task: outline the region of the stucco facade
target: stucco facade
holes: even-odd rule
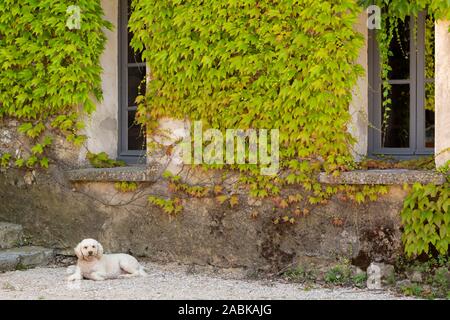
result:
[[[450,160],[450,31],[450,22],[446,21],[441,21],[436,24],[436,97],[435,95],[436,103],[435,107],[436,111],[436,130],[435,134],[436,142],[436,148],[435,152],[436,156],[436,162],[438,167],[443,165]]]
[[[112,23],[114,27],[112,30],[104,30],[107,37],[107,42],[105,50],[101,58],[101,65],[103,69],[102,80],[102,87],[104,100],[97,103],[97,109],[87,121],[86,134],[88,136],[87,147],[90,151],[96,153],[105,152],[112,158],[116,158],[118,154],[119,122],[119,65],[118,58],[119,54],[118,49],[118,24],[119,0],[102,0],[102,4],[105,14],[105,19]],[[79,159],[82,163],[85,159],[85,148],[80,154]]]
[[[368,39],[367,18],[367,14],[363,14],[360,15],[358,24],[355,26],[356,30],[364,36],[365,40],[364,46],[360,50],[359,57],[357,63],[361,65],[365,70],[365,74],[359,79],[353,94],[353,100],[350,106],[349,110],[352,116],[352,121],[349,127],[350,132],[357,140],[356,144],[354,145],[353,154],[357,160],[366,155],[368,148],[368,93]]]

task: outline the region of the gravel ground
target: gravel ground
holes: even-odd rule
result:
[[[217,270],[171,264],[167,265],[160,265],[152,263],[144,263],[150,276],[143,278],[122,279],[99,282],[85,280],[70,283],[66,281],[66,268],[57,266],[21,271],[17,271],[0,274],[0,299],[31,299],[35,300],[56,299],[136,299],[237,299],[281,299],[314,300],[320,299],[333,300],[365,300],[404,299],[400,296],[387,292],[370,292],[365,290],[349,289],[334,289],[318,288],[310,289],[298,284],[285,283],[281,281],[257,280],[250,280],[241,272],[237,270]]]

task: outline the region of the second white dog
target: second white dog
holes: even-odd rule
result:
[[[146,276],[144,269],[135,258],[127,254],[103,254],[103,247],[99,242],[93,239],[85,239],[77,245],[78,246],[74,249],[78,259],[75,269],[75,273],[68,277],[69,281],[88,279],[99,281],[108,279],[123,278],[142,276]]]

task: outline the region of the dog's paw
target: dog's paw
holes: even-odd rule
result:
[[[71,276],[67,277],[67,281],[73,281],[82,280],[82,276],[78,274],[72,274]]]
[[[105,281],[106,279],[107,278],[99,277],[94,277],[96,278],[91,278],[91,280],[96,281]]]

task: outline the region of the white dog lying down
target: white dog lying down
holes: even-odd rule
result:
[[[99,242],[93,239],[85,239],[77,245],[78,246],[74,249],[78,259],[77,264],[75,268],[75,272],[67,279],[70,281],[88,279],[99,281],[109,279],[135,277],[138,276],[146,276],[144,269],[135,258],[127,254],[103,254],[103,247]]]

